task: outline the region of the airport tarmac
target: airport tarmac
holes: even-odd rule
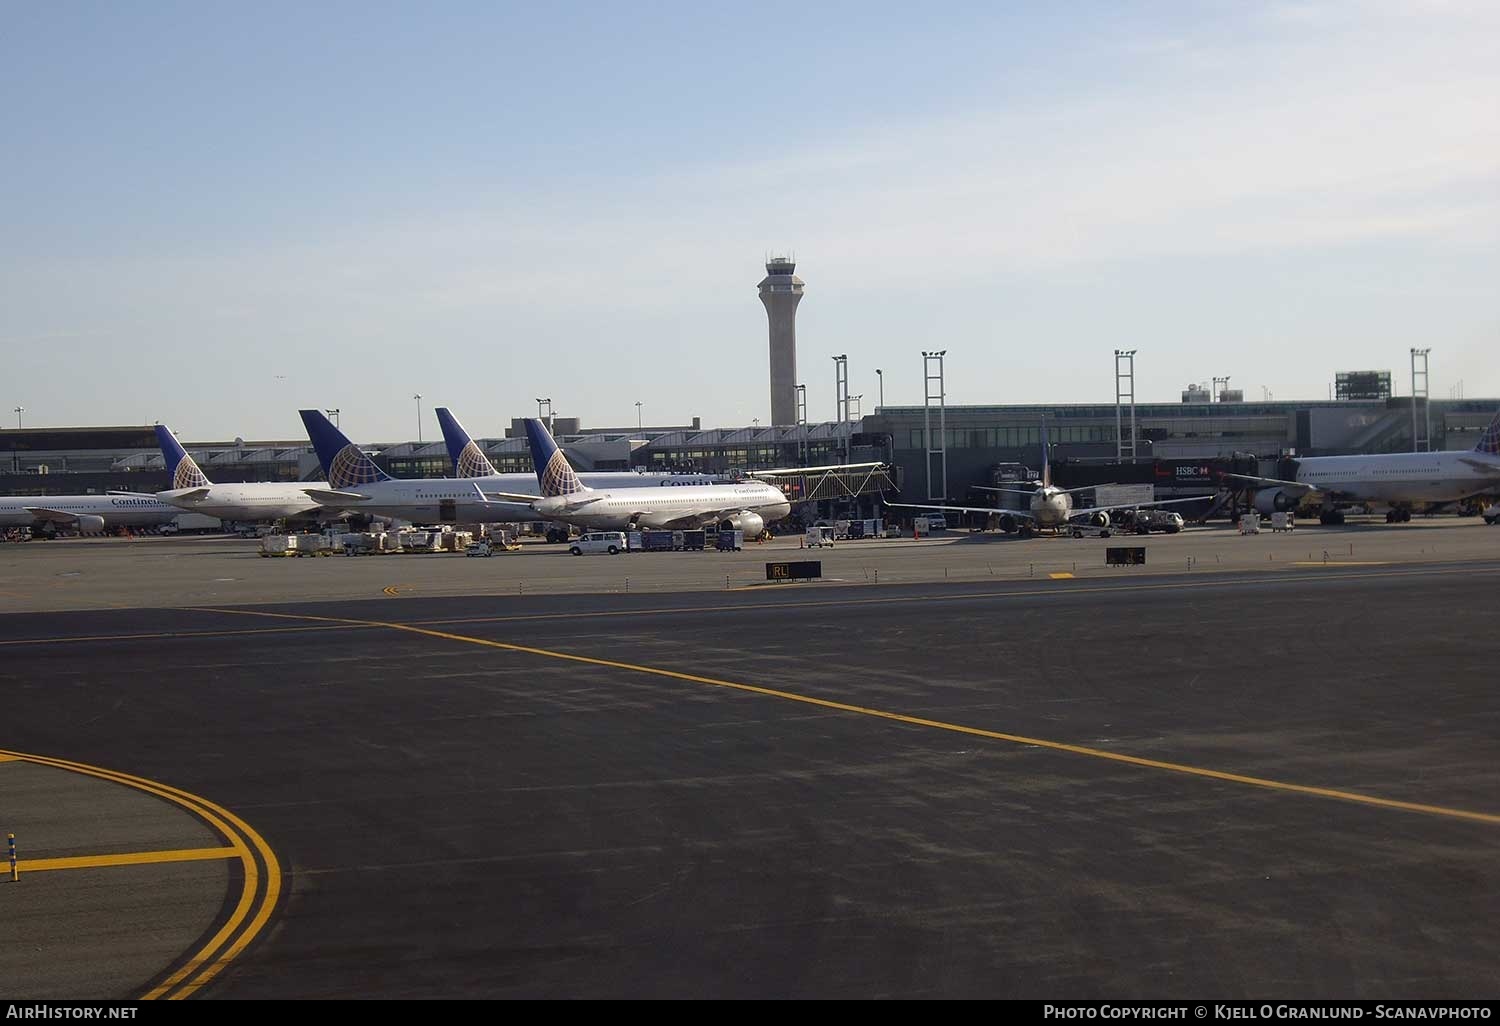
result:
[[[1015,580],[1064,574],[1088,580],[1165,573],[1279,570],[1287,566],[1366,564],[1410,565],[1474,558],[1500,558],[1500,529],[1475,518],[1442,517],[1389,526],[1375,519],[1334,528],[1305,523],[1292,532],[1241,536],[1227,522],[1191,528],[1179,535],[1112,535],[1109,539],[1058,537],[1019,538],[1004,534],[951,531],[921,539],[897,538],[841,542],[830,548],[801,549],[798,537],[783,537],[736,552],[652,552],[572,557],[563,546],[530,541],[519,551],[478,559],[455,553],[410,553],[377,556],[261,557],[257,541],[217,536],[106,538],[0,545],[0,612],[344,600],[364,598],[720,591],[767,586],[765,563],[777,560],[820,561],[823,585]],[[1107,548],[1144,547],[1146,564],[1126,567],[1106,565]],[[773,587],[805,587],[821,585],[779,584]]]
[[[554,549],[477,560],[453,555],[267,560],[216,541],[15,546],[3,588],[37,608],[0,617],[0,683],[9,697],[0,748],[108,768],[217,803],[273,849],[281,883],[274,905],[195,996],[236,998],[1328,998],[1493,998],[1500,950],[1495,654],[1489,598],[1500,532],[1456,520],[1242,538],[1224,531],[1151,539],[1147,567],[1092,568],[1071,578],[1027,573],[1032,554],[1102,552],[1103,541],[1063,539],[868,542],[820,553],[841,576],[889,551],[879,586],[752,585],[764,551],[570,558]],[[360,592],[394,573],[505,574],[524,564],[557,585],[523,595]],[[597,586],[614,561],[667,578],[682,561],[745,565],[743,586],[626,593]],[[95,552],[112,601],[137,608],[46,610],[48,568],[87,567]],[[81,945],[63,968],[81,996],[137,996],[151,987],[89,971],[98,946]],[[200,604],[194,560],[239,566],[256,585]],[[989,557],[1004,578],[933,579],[966,552]],[[1357,558],[1321,560],[1333,537],[1355,545]],[[1202,566],[1215,547],[1237,554],[1235,565]],[[894,583],[902,565],[930,583]]]

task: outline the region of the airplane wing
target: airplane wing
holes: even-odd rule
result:
[[[78,516],[67,511],[53,509],[45,507],[23,507],[27,513],[39,520],[62,524],[71,524],[77,522]]]
[[[1031,490],[1014,489],[989,486],[973,486],[974,490],[1026,495],[1035,495],[1035,489]],[[1069,494],[1075,494],[1103,487],[1115,487],[1115,484],[1102,484],[1098,485],[1090,485],[1066,489],[1057,489],[1057,491]]]
[[[1126,509],[1136,509],[1151,508],[1175,504],[1211,501],[1217,496],[1211,495],[1202,495],[1183,498],[1178,498],[1137,503],[1124,503],[1086,508],[1075,508],[1069,512],[1069,517]]]
[[[536,502],[540,497],[534,494],[514,493],[508,492],[490,491],[476,484],[476,488],[483,499],[488,502],[515,504],[520,504],[529,506]]]
[[[745,505],[738,504],[725,507],[701,507],[678,512],[672,519],[660,523],[661,529],[684,529],[695,528],[702,524],[729,518],[745,511]],[[650,518],[651,510],[634,510],[631,514],[631,518]]]
[[[889,507],[939,511],[943,512],[950,511],[991,515],[1009,515],[1013,517],[1031,520],[1036,518],[1030,511],[1009,509],[1003,509],[992,507],[974,507],[950,505],[927,505],[896,503],[884,503]]]
[[[988,486],[973,486],[974,490],[1029,496],[1035,496],[1037,488],[1029,489],[1017,489]]]
[[[1289,481],[1280,479],[1266,478],[1249,475],[1226,473],[1223,478],[1241,481],[1260,487],[1278,487],[1288,491],[1293,491],[1304,494],[1308,493],[1319,492],[1320,489],[1305,482]]]
[[[355,492],[309,488],[303,491],[312,499],[322,505],[340,506],[363,503],[371,500],[371,496]]]

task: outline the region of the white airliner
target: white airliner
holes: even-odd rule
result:
[[[1414,507],[1455,502],[1500,492],[1500,413],[1496,414],[1473,450],[1389,454],[1306,457],[1296,460],[1293,478],[1288,480],[1241,475],[1225,475],[1254,487],[1254,505],[1258,512],[1291,511],[1305,504],[1318,503],[1323,524],[1343,523],[1341,508],[1356,504],[1389,506],[1386,522],[1409,521]]]
[[[157,424],[156,433],[172,483],[172,487],[155,494],[157,498],[180,509],[215,517],[225,521],[272,521],[324,514],[324,508],[307,494],[309,489],[326,489],[326,482],[268,482],[212,483],[165,425]]]
[[[766,522],[780,519],[790,514],[790,504],[783,490],[758,480],[673,488],[643,486],[590,488],[571,467],[541,420],[529,417],[525,423],[541,495],[529,503],[540,519],[566,522],[593,529],[691,528],[717,524],[743,531],[746,540],[759,538]],[[528,495],[496,490],[488,481],[476,482],[487,498],[511,502],[529,501]]]
[[[537,479],[532,474],[500,474],[445,409],[441,409],[439,422],[449,422],[458,431],[448,442],[450,453],[463,476],[456,478],[396,479],[385,473],[318,410],[298,411],[329,481],[327,489],[310,489],[310,497],[327,508],[418,523],[503,523],[547,521],[555,518],[539,515],[530,503],[540,495]],[[584,479],[599,487],[636,486],[689,488],[693,485],[715,480],[706,476],[606,472],[583,475]],[[515,501],[493,501],[480,491],[480,481],[486,489],[494,488],[518,495]],[[463,440],[454,455],[454,444],[460,434]]]
[[[979,507],[886,503],[893,507],[983,514],[997,517],[1000,528],[1007,533],[1016,532],[1022,537],[1031,537],[1038,529],[1048,529],[1057,533],[1072,532],[1081,534],[1085,527],[1099,528],[1100,537],[1108,537],[1112,513],[1125,509],[1135,509],[1183,503],[1203,503],[1207,497],[1190,497],[1129,504],[1125,506],[1101,506],[1078,508],[1073,506],[1073,494],[1098,488],[1095,484],[1069,490],[1052,485],[1046,425],[1043,421],[1041,428],[1043,463],[1041,482],[1035,490],[985,487],[980,490],[1025,495],[1029,500],[1028,511]]]
[[[64,530],[72,530],[82,534],[95,534],[127,527],[159,527],[175,523],[182,510],[152,497],[127,495],[70,495],[60,496],[0,497],[0,528],[25,527],[31,529],[34,536],[51,537]]]

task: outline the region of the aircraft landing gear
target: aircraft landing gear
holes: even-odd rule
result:
[[[1408,509],[1392,509],[1387,512],[1386,517],[1386,523],[1392,523],[1409,522],[1411,518],[1411,511]]]
[[[1328,510],[1320,513],[1319,517],[1320,523],[1325,526],[1336,526],[1344,524],[1345,517],[1342,511],[1336,510]]]

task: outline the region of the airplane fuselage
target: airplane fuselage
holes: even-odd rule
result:
[[[1052,528],[1066,525],[1073,507],[1071,495],[1065,491],[1051,486],[1040,487],[1031,498],[1029,506],[1037,527]]]
[[[755,513],[769,523],[790,514],[790,503],[780,489],[765,483],[752,481],[736,484],[715,484],[666,489],[647,487],[604,489],[540,499],[533,504],[541,519],[562,520],[592,529],[621,530],[630,527],[666,527],[697,518],[703,522],[718,519],[726,511]]]
[[[170,492],[158,493],[158,497],[180,509],[232,521],[271,521],[321,512],[322,507],[305,493],[308,488],[327,489],[325,482],[246,482],[209,485],[206,494],[199,499],[189,495],[175,496]]]
[[[0,527],[35,527],[51,521],[64,530],[69,526],[66,521],[35,513],[30,510],[45,510],[78,517],[97,517],[103,519],[104,528],[158,526],[173,522],[182,510],[153,498],[103,495],[72,495],[68,496],[11,496],[0,498]]]
[[[1308,485],[1320,492],[1346,499],[1394,504],[1440,503],[1457,501],[1500,488],[1500,459],[1481,453],[1465,450],[1421,453],[1308,457],[1298,460],[1294,480]]]
[[[481,487],[519,494],[541,494],[537,478],[532,474],[502,474],[489,477],[468,479],[401,479],[360,485],[351,490],[369,498],[363,501],[323,502],[322,506],[418,523],[513,523],[546,521],[554,518],[541,514],[528,503],[485,501],[480,492]],[[604,489],[631,486],[629,490],[655,493],[666,488],[687,490],[712,483],[714,479],[704,475],[650,475],[631,472],[601,472],[579,475],[585,486]]]

